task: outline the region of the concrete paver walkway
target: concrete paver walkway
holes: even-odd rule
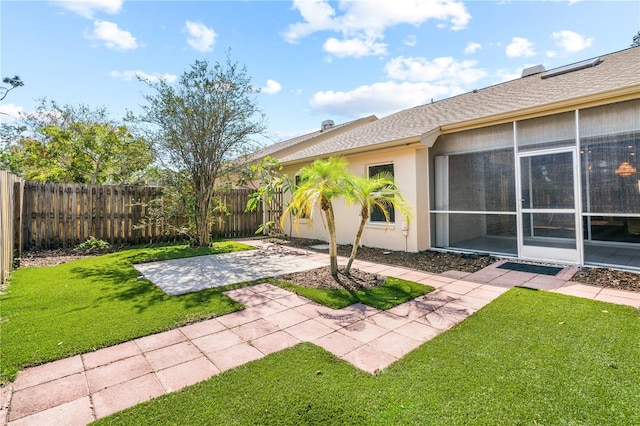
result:
[[[318,345],[367,372],[373,373],[386,367],[420,345],[466,318],[514,285],[521,285],[633,306],[640,309],[640,294],[583,285],[568,281],[575,271],[568,267],[555,278],[497,269],[495,264],[474,274],[451,272],[439,275],[403,268],[358,261],[353,266],[365,271],[412,280],[436,287],[436,291],[385,311],[358,304],[339,310],[333,310],[270,284],[260,284],[226,292],[229,296],[245,304],[245,310],[138,339],[111,347],[23,370],[12,385],[2,388],[4,415],[0,424],[8,420],[9,425],[82,425],[163,394],[175,391],[227,370],[304,341]],[[327,255],[305,252],[307,260],[327,264]]]

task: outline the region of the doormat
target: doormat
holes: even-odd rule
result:
[[[510,262],[506,262],[498,267],[500,269],[505,269],[514,271],[553,276],[557,275],[564,268],[558,267],[553,267],[541,265],[522,263]]]

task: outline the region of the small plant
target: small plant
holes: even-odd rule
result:
[[[74,250],[79,251],[87,251],[91,250],[100,251],[105,251],[110,249],[110,244],[106,241],[91,236],[91,237],[82,243],[75,246]]]

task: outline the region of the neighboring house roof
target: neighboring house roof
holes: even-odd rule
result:
[[[376,115],[372,115],[366,117],[326,128],[290,139],[270,145],[254,153],[249,157],[249,161],[259,160],[267,156],[278,158],[289,154],[292,152],[304,149],[340,134],[377,120]]]
[[[476,121],[487,122],[498,117],[518,116],[535,109],[552,109],[561,103],[575,104],[591,96],[618,91],[640,98],[640,47],[636,47],[601,56],[597,64],[591,67],[551,76],[553,70],[524,77],[432,103],[401,111],[327,140],[323,143],[304,148],[279,159],[282,163],[295,162],[333,155],[343,155],[368,149],[396,145],[430,139],[429,143],[433,143],[443,127]]]

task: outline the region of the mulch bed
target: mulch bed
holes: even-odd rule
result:
[[[482,255],[447,253],[427,250],[422,252],[412,253],[393,251],[368,247],[359,247],[356,259],[411,268],[433,273],[441,273],[452,270],[472,273],[490,265],[500,259],[492,256]],[[585,268],[580,269],[573,277],[572,281],[590,285],[640,292],[640,273],[616,270],[607,268]],[[327,243],[323,241],[299,238],[271,238],[270,242],[313,250],[310,246]],[[351,255],[351,245],[340,245],[338,249],[338,254],[347,257]]]
[[[365,272],[352,268],[348,277],[340,271],[337,277],[332,276],[329,267],[324,267],[307,271],[283,275],[277,278],[303,286],[326,289],[345,289],[351,291],[369,289],[384,284],[385,280],[382,276]]]

